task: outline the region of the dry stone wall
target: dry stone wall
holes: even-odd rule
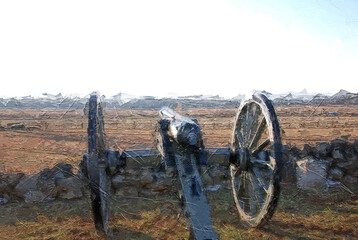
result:
[[[298,187],[305,189],[307,188],[324,189],[342,184],[353,184],[358,183],[358,140],[350,142],[341,139],[337,139],[330,142],[325,142],[317,143],[316,146],[304,145],[304,149],[300,150],[294,147],[285,146],[284,150],[285,164],[283,173],[285,181],[296,181]]]
[[[326,190],[331,187],[343,184],[349,185],[358,183],[358,139],[354,143],[341,140],[335,140],[331,142],[325,142],[319,143],[315,146],[305,145],[302,150],[291,146],[283,146],[283,155],[284,161],[282,182],[296,183],[299,188],[308,189]],[[81,173],[73,174],[73,166],[63,163],[59,163],[51,169],[45,169],[38,173],[33,175],[26,175],[22,173],[12,174],[0,173],[0,204],[5,204],[11,201],[39,202],[48,201],[52,201],[56,199],[78,199],[88,194],[88,181]],[[125,196],[143,197],[148,197],[154,194],[173,193],[177,191],[178,183],[176,179],[171,173],[167,173],[161,165],[157,163],[150,164],[140,167],[130,162],[128,166],[112,178],[112,191]],[[220,162],[209,162],[209,166],[202,166],[200,170],[206,190],[211,191],[215,191],[221,188],[225,188],[230,189],[230,179],[228,167],[224,166],[225,159]]]

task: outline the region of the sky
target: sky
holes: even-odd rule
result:
[[[268,1],[230,0],[184,0],[180,1],[162,0],[99,1],[65,0],[59,1],[39,0],[25,1],[0,1],[0,97],[39,96],[43,93],[86,95],[96,90],[107,96],[123,93],[138,95],[163,97],[173,95],[219,95],[225,97],[233,97],[239,94],[249,95],[255,90],[265,90],[273,93],[298,92],[306,88],[309,92],[334,93],[342,89],[358,93],[358,0],[306,0],[294,1],[274,0]]]

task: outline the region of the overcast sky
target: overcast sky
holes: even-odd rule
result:
[[[298,92],[305,88],[310,92],[334,93],[342,89],[358,93],[358,1],[350,0],[251,1],[247,0],[159,1],[138,0],[122,1],[48,1],[0,1],[0,96],[6,97],[32,95],[37,96],[43,92],[86,95],[95,90],[109,96],[121,92],[138,95],[166,96],[172,93],[183,95],[210,94],[232,97],[244,93],[248,94],[255,90],[264,90],[275,93],[293,91]]]

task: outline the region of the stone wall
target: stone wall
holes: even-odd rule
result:
[[[297,184],[298,188],[309,189],[327,189],[334,186],[342,184],[351,184],[358,183],[358,140],[352,143],[342,140],[335,140],[329,143],[325,142],[319,143],[315,146],[305,145],[302,150],[291,146],[283,146],[283,150],[284,164],[282,174],[282,182]],[[33,175],[25,175],[21,173],[13,174],[0,173],[0,204],[5,204],[10,201],[23,200],[26,202],[34,202],[51,201],[57,199],[72,199],[81,198],[88,194],[88,182],[80,173],[76,174],[73,173],[73,167],[68,164],[60,163],[51,169],[45,169],[38,173]],[[112,182],[113,192],[117,192],[126,196],[142,196],[147,197],[154,194],[159,194],[177,191],[178,183],[172,173],[168,173],[157,163],[146,164],[145,166],[139,166],[129,162],[128,167],[113,177]],[[202,178],[207,191],[214,191],[220,188],[230,188],[230,179],[228,167],[225,166],[228,159],[222,159],[215,162],[209,160],[209,166],[201,167]]]
[[[52,201],[56,199],[77,199],[89,194],[88,181],[80,172],[75,175],[72,170],[74,168],[68,164],[59,163],[51,169],[46,169],[34,175],[14,174],[0,174],[0,204],[4,204],[10,201],[40,202]],[[112,178],[112,191],[127,196],[139,196],[148,197],[157,194],[172,192],[176,192],[179,183],[172,173],[168,173],[162,168],[155,166],[151,166],[137,167],[128,167],[122,170]],[[208,188],[207,190],[216,189],[223,187],[230,188],[230,184],[228,172],[226,167],[213,165],[209,167],[201,167],[202,179],[205,184]]]
[[[0,202],[6,203],[11,200],[23,200],[26,202],[36,202],[49,201],[57,199],[68,199],[81,198],[83,195],[84,188],[86,184],[84,180],[78,175],[73,174],[72,169],[73,167],[69,164],[59,163],[51,169],[47,168],[36,174],[32,175],[25,175],[21,173],[17,174],[0,174]]]
[[[304,189],[307,188],[325,189],[342,184],[351,184],[358,183],[358,139],[354,142],[348,142],[341,139],[337,139],[330,142],[325,142],[317,143],[316,146],[304,145],[304,148],[301,150],[294,147],[284,146],[284,152],[285,164],[283,174],[284,181],[297,181],[297,186]]]

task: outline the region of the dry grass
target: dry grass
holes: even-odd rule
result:
[[[293,185],[283,186],[283,191],[276,211],[272,219],[263,227],[255,229],[245,229],[240,224],[230,191],[222,190],[208,195],[216,231],[220,239],[358,239],[358,197],[350,194],[342,189],[334,189],[329,192],[309,192],[296,189]],[[13,203],[0,207],[0,239],[104,239],[103,235],[95,231],[92,219],[90,205],[88,199],[73,201],[59,201],[48,203],[33,204],[25,203]],[[182,214],[178,219],[181,210],[178,206],[177,198],[173,195],[158,195],[150,197],[125,197],[118,195],[114,196],[111,203],[111,219],[112,239],[187,239],[189,235],[185,219]],[[358,195],[358,188],[352,190]]]

